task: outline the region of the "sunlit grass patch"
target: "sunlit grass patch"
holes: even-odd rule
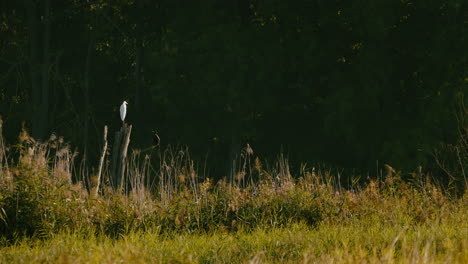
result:
[[[455,263],[465,263],[468,259],[468,224],[463,219],[465,212],[458,210],[451,217],[442,221],[420,225],[387,225],[382,221],[376,221],[372,218],[353,221],[343,224],[322,224],[314,228],[304,224],[296,224],[279,228],[258,228],[250,231],[242,230],[234,232],[218,231],[203,233],[164,234],[151,232],[134,232],[116,239],[105,236],[84,236],[80,233],[64,233],[53,235],[49,240],[23,240],[13,245],[0,249],[0,261],[6,263],[17,262],[76,263],[239,263],[245,262],[290,263],[328,263],[332,262],[349,263],[436,263],[444,262]]]

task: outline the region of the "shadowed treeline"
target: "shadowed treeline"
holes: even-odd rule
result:
[[[379,170],[384,163],[410,171],[418,167],[443,167],[467,159],[454,147],[465,132],[466,110],[458,111],[457,106],[467,104],[464,94],[467,82],[466,0],[408,1],[336,1],[320,0],[272,1],[250,0],[237,1],[101,0],[92,1],[27,0],[23,1],[3,1],[0,5],[0,110],[5,124],[4,134],[8,142],[14,142],[23,120],[35,139],[46,140],[53,131],[77,148],[79,160],[86,156],[90,167],[98,167],[103,126],[109,126],[109,142],[113,142],[114,132],[120,129],[118,107],[123,100],[129,101],[127,121],[133,125],[131,148],[145,148],[151,145],[151,130],[159,131],[162,145],[189,145],[193,159],[211,164],[211,176],[222,178],[233,170],[232,162],[247,142],[259,156],[273,159],[275,153],[283,152],[293,161],[322,162],[345,168],[355,168],[365,171]],[[455,156],[443,164],[434,163],[434,150],[440,155],[446,150]],[[445,181],[451,181],[450,171],[437,170]],[[292,163],[293,170],[299,171],[299,164]]]

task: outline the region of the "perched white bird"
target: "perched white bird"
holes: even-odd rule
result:
[[[127,104],[129,104],[125,101],[123,101],[122,105],[120,107],[120,116],[122,121],[124,122],[127,110]]]

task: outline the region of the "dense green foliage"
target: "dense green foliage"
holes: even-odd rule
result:
[[[234,155],[248,141],[262,157],[269,157],[281,149],[294,160],[332,163],[341,167],[375,169],[376,160],[402,168],[414,169],[418,165],[428,166],[432,151],[442,143],[455,143],[458,137],[455,110],[456,100],[466,102],[463,95],[467,82],[467,65],[466,0],[406,1],[385,0],[381,1],[272,1],[250,0],[229,1],[207,0],[202,1],[96,0],[92,1],[27,0],[23,1],[3,1],[0,5],[0,111],[5,122],[7,139],[14,138],[22,121],[26,120],[35,138],[47,138],[51,132],[56,132],[80,147],[80,152],[97,157],[101,129],[107,123],[113,132],[119,127],[118,106],[125,99],[129,101],[128,122],[135,124],[132,146],[150,145],[150,130],[158,129],[165,144],[188,144],[194,157],[208,158],[217,178],[226,175]]]

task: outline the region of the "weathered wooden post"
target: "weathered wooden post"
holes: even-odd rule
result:
[[[112,150],[111,165],[111,184],[114,189],[116,189],[118,185],[117,180],[117,171],[119,167],[118,164],[118,159],[120,150],[121,140],[121,132],[119,131],[115,133],[114,142]]]
[[[123,189],[125,191],[127,191],[127,180],[125,176],[126,162],[128,148],[130,140],[131,131],[132,129],[132,125],[128,126],[125,127],[124,135],[123,133],[122,137],[123,139],[121,152],[120,159],[120,171],[119,169],[120,175],[120,185],[119,187]]]
[[[128,125],[124,123],[120,131],[116,132],[113,146],[112,155],[112,165],[111,169],[112,181],[112,185],[115,190],[122,188],[126,185],[125,173],[126,165],[126,160],[132,127],[132,125]]]
[[[103,142],[103,147],[101,156],[99,164],[98,172],[97,177],[97,183],[95,193],[95,194],[97,197],[99,193],[99,189],[101,181],[102,170],[106,154],[107,150],[108,143],[107,142],[107,130],[108,132],[107,126],[104,127]]]

